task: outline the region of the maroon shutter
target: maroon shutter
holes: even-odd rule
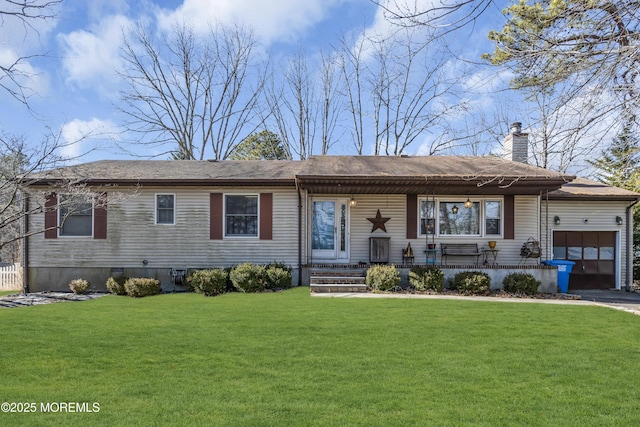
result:
[[[515,208],[514,203],[514,195],[504,195],[504,239],[515,239],[515,221],[514,212]]]
[[[57,197],[56,193],[51,193],[46,195],[45,202],[44,225],[45,229],[44,234],[45,239],[53,239],[57,238],[57,217],[58,213],[57,206]]]
[[[406,235],[407,239],[417,239],[417,210],[418,208],[417,195],[413,194],[407,194],[406,210]]]
[[[102,193],[95,197],[93,216],[94,226],[94,230],[93,235],[94,239],[107,239],[107,193]]]
[[[261,193],[260,196],[259,210],[260,220],[260,229],[259,234],[260,240],[272,240],[273,206],[273,193]]]
[[[223,239],[223,193],[210,193],[210,240],[219,240]]]

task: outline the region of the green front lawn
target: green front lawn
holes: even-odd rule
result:
[[[0,402],[36,402],[38,413],[0,413],[0,425],[173,425],[286,426],[504,425],[611,425],[640,425],[640,373],[640,317],[601,307],[466,301],[399,299],[334,299],[310,297],[308,287],[279,293],[261,294],[229,294],[211,299],[194,293],[138,298],[107,296],[96,300],[0,310]],[[98,413],[40,413],[41,403],[98,402]]]

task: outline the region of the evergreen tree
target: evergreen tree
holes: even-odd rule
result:
[[[635,116],[631,116],[627,120],[621,132],[614,138],[612,143],[608,150],[603,151],[600,158],[588,162],[598,169],[597,174],[598,180],[609,185],[634,191],[640,191],[640,142],[635,132],[636,124],[636,120]]]
[[[265,130],[258,133],[252,134],[236,146],[229,157],[232,160],[285,160],[291,158],[284,147],[279,137],[275,133]]]
[[[621,131],[613,140],[609,150],[602,152],[601,158],[588,162],[598,169],[597,179],[606,184],[633,191],[640,192],[640,142],[636,133],[637,125],[635,116],[630,116]],[[635,254],[640,253],[640,205],[635,205],[633,211],[633,244],[634,266],[634,278],[640,278],[640,265]]]

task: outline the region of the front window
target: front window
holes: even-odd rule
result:
[[[485,201],[485,235],[500,235],[502,227],[501,220],[501,201]]]
[[[258,195],[225,195],[225,226],[226,236],[247,236],[258,237]]]
[[[470,207],[465,207],[465,201],[448,201],[439,203],[439,231],[440,235],[480,235],[480,202],[472,202]]]
[[[175,224],[175,195],[171,194],[156,194],[156,224],[164,224],[171,225]]]
[[[419,222],[419,235],[424,236],[432,235],[441,236],[501,236],[503,232],[503,204],[502,200],[478,198],[476,201],[451,198],[435,199],[426,197],[419,200],[418,210]]]
[[[431,200],[420,200],[420,233],[423,235],[430,235],[435,234],[435,202]]]
[[[92,202],[88,202],[79,196],[69,196],[61,195],[59,206],[59,236],[71,236],[75,237],[82,236],[92,236],[93,212],[93,206]]]

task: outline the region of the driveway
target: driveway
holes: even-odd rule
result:
[[[626,310],[633,311],[637,314],[640,314],[640,292],[627,292],[623,290],[570,290],[569,294],[579,295],[583,301],[592,301],[616,308]]]

